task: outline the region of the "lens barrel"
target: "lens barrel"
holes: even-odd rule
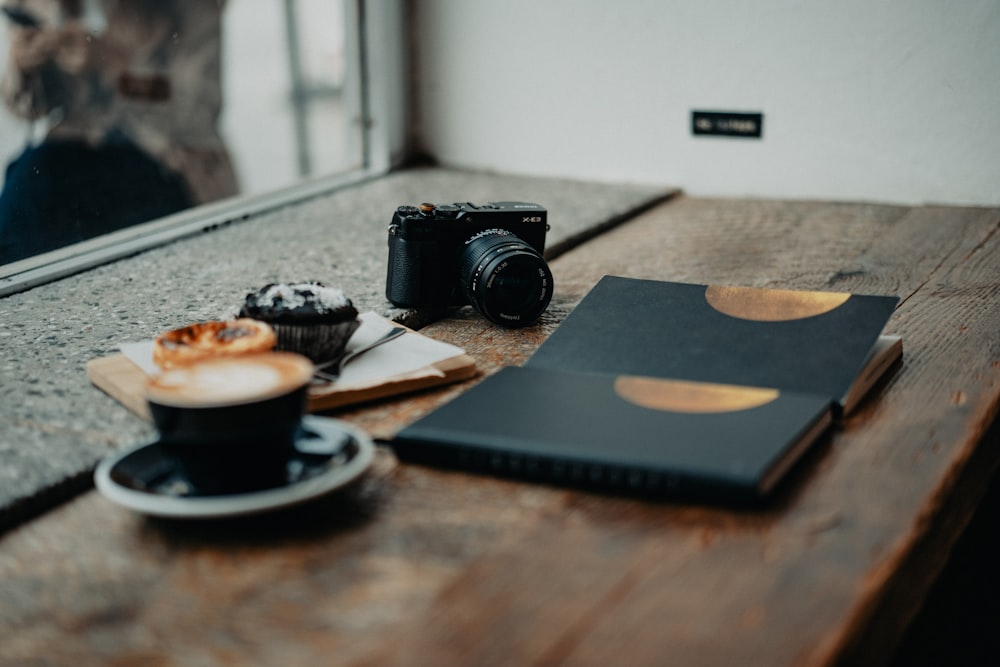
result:
[[[467,301],[481,314],[497,324],[512,328],[527,326],[535,322],[549,304],[552,295],[553,279],[549,268],[540,253],[515,235],[503,230],[492,230],[487,233],[475,236],[464,246],[460,260],[460,284]]]

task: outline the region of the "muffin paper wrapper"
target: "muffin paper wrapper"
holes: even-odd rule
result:
[[[291,324],[272,324],[277,336],[277,349],[299,353],[308,357],[315,363],[334,361],[343,356],[347,344],[350,338],[360,325],[360,321],[356,319],[347,322],[332,324],[295,325]]]

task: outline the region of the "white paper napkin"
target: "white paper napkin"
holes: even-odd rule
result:
[[[334,386],[338,389],[372,385],[399,376],[410,375],[420,371],[420,375],[445,375],[432,367],[435,363],[464,353],[461,348],[412,332],[407,333],[364,353],[353,360],[346,366]],[[380,337],[396,324],[372,311],[359,315],[360,325],[348,342],[347,351],[351,351]],[[160,370],[152,360],[153,344],[152,340],[121,344],[118,349],[149,376],[158,374]]]

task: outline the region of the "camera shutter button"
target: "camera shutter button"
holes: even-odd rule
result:
[[[435,205],[431,203],[422,203],[418,206],[421,213],[429,215],[436,209]]]

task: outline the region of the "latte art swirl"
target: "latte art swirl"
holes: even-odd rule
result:
[[[256,402],[291,392],[308,382],[313,372],[313,364],[300,355],[289,353],[270,353],[235,357],[218,357],[171,369],[151,380],[147,389],[147,399],[163,405],[179,407],[214,407]]]

